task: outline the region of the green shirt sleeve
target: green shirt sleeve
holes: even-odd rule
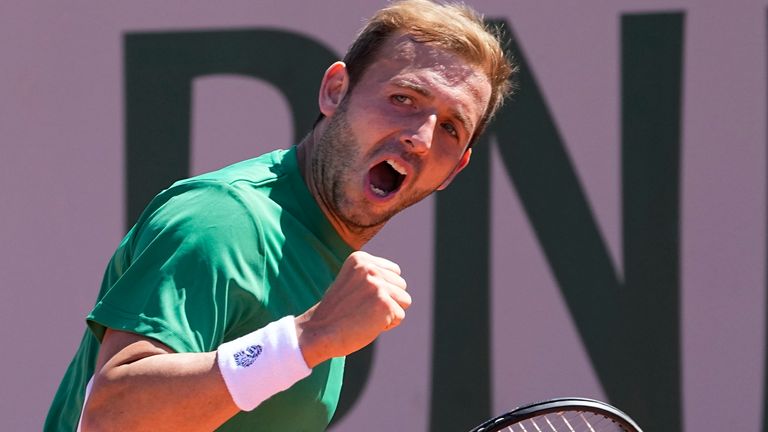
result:
[[[257,282],[264,280],[264,248],[259,222],[248,212],[237,191],[225,182],[199,181],[178,184],[157,196],[125,239],[110,262],[98,302],[87,318],[89,327],[100,340],[106,328],[132,332],[158,340],[178,352],[195,352],[212,351],[227,338],[227,334],[237,323],[260,312],[265,300],[265,289]]]

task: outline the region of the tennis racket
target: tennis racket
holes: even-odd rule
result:
[[[520,407],[505,414],[487,421],[471,430],[470,432],[642,432],[638,425],[627,415],[615,407],[599,401],[585,398],[559,398]]]

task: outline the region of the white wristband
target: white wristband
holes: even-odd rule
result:
[[[299,347],[293,316],[287,316],[264,327],[232,341],[221,344],[218,349],[217,362],[229,392],[236,405],[243,411],[250,411],[271,396],[288,388],[311,373],[311,369],[307,366]]]

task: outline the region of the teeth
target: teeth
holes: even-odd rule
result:
[[[373,185],[370,185],[371,190],[376,194],[382,197],[386,196],[387,194],[386,192],[380,189]]]
[[[386,162],[396,171],[400,174],[404,176],[406,175],[406,169],[395,161],[391,159],[386,160]]]

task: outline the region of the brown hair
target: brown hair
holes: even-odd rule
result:
[[[480,66],[488,78],[492,89],[489,104],[478,124],[470,144],[482,133],[488,122],[502,105],[505,97],[511,93],[512,87],[509,78],[517,70],[501,47],[500,29],[487,26],[483,21],[483,16],[469,7],[461,3],[437,3],[430,0],[399,0],[391,3],[371,17],[349,49],[343,60],[346,65],[350,80],[350,90],[354,87],[366,70],[376,59],[377,53],[386,40],[395,33],[401,31],[410,36],[417,42],[436,46],[457,54],[472,64]]]

